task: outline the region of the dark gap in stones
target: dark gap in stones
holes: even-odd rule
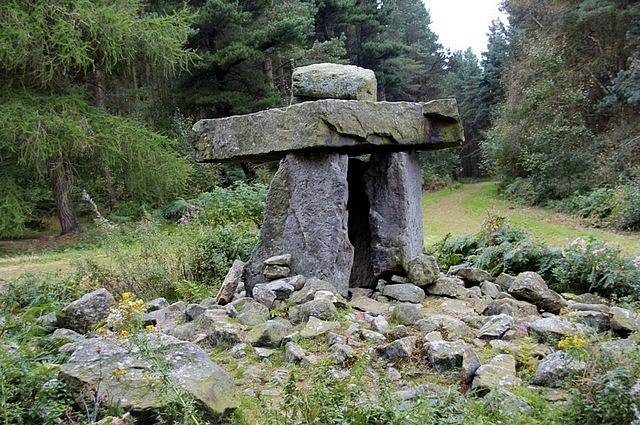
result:
[[[348,216],[348,236],[350,241],[354,248],[354,258],[350,278],[349,287],[364,287],[371,288],[375,287],[376,281],[373,270],[371,255],[371,233],[369,217],[370,204],[367,195],[364,179],[364,175],[368,167],[369,163],[357,158],[350,158],[348,166],[348,175],[347,175],[349,195],[347,204]]]

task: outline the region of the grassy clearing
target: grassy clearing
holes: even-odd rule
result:
[[[481,182],[466,184],[456,187],[425,194],[423,200],[425,241],[427,245],[437,242],[449,233],[455,236],[474,233],[478,231],[488,212],[496,213],[508,217],[511,223],[527,230],[551,245],[560,246],[565,245],[578,237],[593,237],[604,241],[613,246],[617,246],[629,255],[640,255],[640,233],[622,232],[591,228],[581,223],[577,218],[543,209],[515,206],[498,197],[496,182]]]

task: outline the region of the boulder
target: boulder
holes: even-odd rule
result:
[[[188,304],[185,310],[185,317],[187,321],[191,321],[195,319],[204,313],[204,312],[208,309],[198,304]]]
[[[463,355],[468,346],[463,340],[457,340],[452,342],[441,340],[437,340],[433,341],[427,341],[424,345],[426,359],[429,365],[439,372],[462,366],[463,360]]]
[[[291,332],[292,326],[290,322],[284,319],[276,318],[277,319],[272,319],[256,326],[247,334],[246,341],[253,346],[276,347],[280,346],[283,338]]]
[[[449,297],[454,298],[459,297],[463,293],[465,289],[464,282],[460,279],[456,277],[444,276],[440,276],[436,281],[434,285],[429,286],[425,287],[425,292],[429,295]]]
[[[305,321],[310,317],[315,317],[324,320],[332,320],[337,314],[337,310],[334,304],[330,300],[322,299],[315,299],[302,304],[289,307],[288,316],[292,323],[297,324]]]
[[[586,363],[579,361],[569,354],[562,351],[557,351],[545,357],[539,364],[533,382],[534,385],[553,387],[559,387],[565,378],[579,373],[584,371],[587,367]]]
[[[424,300],[425,296],[425,292],[419,287],[415,285],[411,284],[394,284],[390,285],[386,285],[381,293],[385,296],[402,302],[420,303]]]
[[[193,344],[158,332],[145,336],[145,351],[134,344],[103,338],[93,338],[76,344],[75,349],[69,358],[60,368],[60,376],[80,393],[87,387],[96,388],[106,404],[120,406],[126,410],[141,411],[161,410],[177,402],[176,394],[164,388],[164,379],[169,379],[171,383],[187,393],[201,406],[214,415],[226,414],[239,406],[239,399],[236,395],[232,379],[227,372],[211,360],[205,351]],[[149,358],[148,352],[153,353],[154,359]]]
[[[146,308],[147,312],[156,311],[165,308],[169,307],[169,304],[165,298],[161,297],[152,300],[146,303]]]
[[[165,308],[149,312],[143,315],[143,320],[146,325],[152,325],[158,328],[159,330],[168,332],[176,326],[185,322],[186,318],[185,311],[188,305],[183,301],[179,301],[172,304]],[[220,311],[224,313],[224,310]]]
[[[394,341],[387,345],[376,348],[376,353],[378,356],[390,361],[394,361],[411,357],[415,349],[417,340],[416,336],[408,336]]]
[[[506,354],[500,354],[492,358],[490,362],[479,367],[473,380],[472,388],[482,394],[497,389],[502,389],[520,385],[522,381],[516,375],[516,360],[512,355]]]
[[[494,283],[489,281],[485,281],[481,283],[480,287],[482,294],[483,294],[490,297],[494,299],[500,298],[502,294],[500,288]]]
[[[242,277],[244,269],[244,262],[240,260],[235,259],[226,275],[220,288],[215,298],[218,304],[223,305],[227,304],[231,302]]]
[[[84,295],[80,298],[72,302],[63,308],[57,319],[58,327],[70,329],[80,333],[85,333],[89,331],[100,322],[106,319],[109,314],[110,308],[116,304],[114,297],[104,288],[101,288]]]
[[[304,327],[300,332],[300,336],[304,338],[313,338],[324,334],[328,332],[336,330],[340,328],[340,324],[337,322],[324,321],[312,316],[308,321]]]
[[[372,315],[380,315],[384,314],[388,312],[390,308],[388,304],[380,302],[368,297],[357,296],[351,299],[349,305],[354,309],[366,312]]]
[[[565,315],[566,318],[577,323],[581,323],[588,326],[592,328],[599,333],[608,331],[610,328],[610,318],[608,314],[602,312],[596,311],[573,311]]]
[[[387,333],[390,329],[389,323],[387,321],[384,316],[380,315],[381,316],[376,316],[372,318],[371,323],[371,327],[374,331],[379,332],[383,334]]]
[[[273,265],[287,267],[290,265],[291,259],[291,254],[280,254],[282,255],[278,255],[270,257],[263,261],[263,265],[267,266]]]
[[[549,342],[554,343],[564,337],[572,336],[580,333],[579,329],[566,319],[558,316],[541,318],[531,323],[529,327],[529,333],[542,342]]]
[[[443,99],[422,103],[398,102],[364,102],[349,100],[327,99],[295,104],[287,107],[267,110],[245,115],[237,115],[224,118],[199,120],[193,127],[195,155],[198,162],[248,161],[254,160],[261,161],[278,159],[290,153],[321,152],[330,154],[355,155],[376,152],[393,152],[413,150],[431,150],[459,144],[464,138],[456,101],[452,99]],[[271,253],[281,251],[287,248],[273,249]],[[297,255],[300,251],[289,249]]]
[[[483,339],[500,339],[506,332],[512,328],[514,324],[514,320],[511,316],[503,314],[492,316],[482,327],[477,333],[477,337]]]
[[[265,322],[269,319],[270,315],[269,309],[264,305],[251,298],[245,297],[232,302],[231,305],[236,309],[236,319],[240,324],[251,327]]]
[[[610,322],[611,329],[615,332],[625,336],[633,332],[640,332],[640,315],[630,310],[617,307],[611,307],[610,311],[611,315]]]
[[[566,306],[567,302],[557,293],[549,288],[541,276],[534,272],[522,272],[516,278],[508,289],[508,293],[517,299],[529,302],[535,305],[541,310],[555,314],[559,313],[562,307]]]
[[[270,280],[274,280],[284,278],[288,276],[290,272],[290,268],[285,266],[273,265],[266,265],[263,270],[263,274],[266,279]]]
[[[525,318],[533,316],[539,316],[538,311],[536,306],[525,301],[519,301],[514,299],[502,298],[490,302],[482,313],[486,316],[490,316],[502,314],[506,314],[516,318]]]
[[[495,284],[499,287],[502,292],[507,292],[511,285],[515,280],[515,276],[510,275],[505,273],[501,273],[495,280]]]
[[[289,302],[293,304],[299,304],[307,302],[313,300],[315,297],[315,293],[319,291],[328,291],[336,293],[337,291],[335,285],[329,282],[320,279],[314,278],[306,280],[306,281],[301,289],[293,293],[289,298]]]
[[[463,267],[459,267],[455,268],[453,272],[450,269],[450,273],[453,274],[467,282],[471,285],[479,285],[483,282],[492,280],[491,274],[483,270],[476,267],[468,266]]]
[[[474,377],[477,370],[481,365],[480,359],[476,351],[472,347],[468,346],[463,353],[462,360],[462,371],[461,375],[462,381],[465,385],[471,385]]]
[[[423,332],[440,331],[445,337],[445,339],[452,340],[458,340],[456,339],[471,337],[472,333],[470,327],[461,320],[451,316],[439,314],[434,314],[418,321],[415,325]]]
[[[413,325],[420,320],[423,316],[423,314],[421,306],[416,304],[410,303],[400,303],[394,307],[391,316],[392,320],[400,324],[407,325]]]
[[[290,363],[300,363],[306,356],[304,350],[297,344],[292,341],[290,341],[285,344],[285,349],[284,356],[286,361]]]
[[[352,65],[344,65],[328,63],[321,63],[295,68],[292,74],[292,95],[296,102],[307,100],[326,99],[339,99],[377,101],[377,84],[375,75],[373,71]]]
[[[347,222],[348,216],[347,211],[348,185],[347,180],[348,156],[334,154],[315,155],[289,154],[281,163],[270,185],[265,212],[265,220],[260,230],[260,237],[245,267],[244,280],[247,293],[252,294],[255,286],[262,281],[263,261],[271,256],[271,253],[286,250],[297,253],[291,260],[290,269],[292,273],[321,279],[328,278],[334,285],[334,290],[346,297],[353,261],[353,247],[348,239]],[[309,279],[305,286],[315,279]]]
[[[354,348],[348,345],[344,344],[334,344],[331,348],[333,362],[337,365],[344,365],[348,361],[355,358],[356,354]]]
[[[439,268],[435,257],[422,254],[409,261],[407,269],[409,279],[418,286],[426,286],[434,284],[439,277]]]

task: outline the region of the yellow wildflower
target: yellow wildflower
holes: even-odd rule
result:
[[[145,327],[145,331],[150,333],[154,331],[154,326],[152,325],[146,325]]]
[[[126,368],[114,368],[111,373],[113,377],[117,380],[119,380],[126,376],[128,372]]]
[[[130,292],[123,292],[121,295],[122,302],[123,301],[127,301],[132,298],[132,293]]]
[[[565,350],[566,349],[582,349],[586,347],[588,341],[584,338],[578,335],[571,336],[567,336],[562,338],[558,343],[558,348]]]

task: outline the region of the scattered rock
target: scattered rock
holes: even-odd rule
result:
[[[303,304],[291,306],[288,312],[288,316],[292,323],[297,324],[305,321],[310,317],[315,317],[324,320],[332,320],[337,314],[337,310],[335,306],[331,301],[324,299],[320,299],[316,300],[314,299]]]
[[[188,304],[185,310],[185,316],[187,321],[191,321],[195,319],[204,313],[207,309],[204,307],[198,304]]]
[[[412,284],[394,284],[390,285],[386,285],[381,293],[385,296],[402,302],[420,303],[424,300],[425,296],[424,290],[417,286]]]
[[[371,321],[371,326],[373,330],[381,333],[384,334],[388,332],[390,328],[389,324],[386,319],[382,316],[375,316]]]
[[[300,336],[304,338],[313,338],[321,335],[326,333],[340,328],[340,324],[337,322],[330,322],[321,320],[313,316],[311,316],[305,326],[300,332]]]
[[[85,333],[89,331],[99,323],[107,318],[111,308],[116,303],[114,298],[105,288],[101,288],[86,294],[64,307],[58,316],[58,327],[67,328],[81,333]]]
[[[599,333],[608,331],[610,328],[610,318],[608,314],[597,311],[573,311],[564,316],[569,320],[586,325],[592,328]]]
[[[445,339],[454,340],[452,339],[465,338],[471,336],[472,332],[469,326],[461,320],[451,316],[435,314],[437,315],[431,315],[418,321],[415,325],[423,332],[440,331],[445,337]]]
[[[373,289],[367,288],[349,288],[349,289],[348,293],[352,300],[358,298],[362,297],[365,298],[370,298],[373,294]]]
[[[98,388],[99,393],[108,398],[108,404],[118,405],[127,410],[147,411],[165,408],[176,401],[175,396],[172,392],[163,392],[164,397],[157,397],[163,385],[163,376],[167,376],[173,384],[181,388],[211,413],[217,415],[225,414],[239,406],[239,400],[236,396],[233,381],[227,372],[211,360],[205,351],[193,344],[159,333],[152,333],[145,338],[148,350],[154,354],[162,365],[162,371],[136,346],[127,345],[116,340],[100,338],[93,338],[77,344],[75,350],[66,362],[60,368],[60,376],[78,391],[87,386]]]
[[[263,261],[263,264],[267,266],[273,265],[280,266],[288,267],[290,265],[291,261],[291,254],[280,254],[282,255],[278,255],[270,257]]]
[[[529,302],[535,305],[540,309],[554,314],[558,314],[562,307],[566,306],[567,302],[557,293],[549,288],[541,276],[534,272],[522,272],[516,278],[508,289],[508,293],[517,299]]]
[[[70,343],[80,342],[85,340],[85,336],[79,333],[69,329],[61,328],[57,328],[49,337],[49,339],[59,346]]]
[[[348,304],[354,309],[366,312],[373,315],[381,315],[387,313],[389,310],[389,305],[375,300],[371,298],[360,296],[354,296]]]
[[[439,276],[439,268],[435,257],[422,254],[408,262],[408,276],[410,281],[420,286],[426,286],[435,283]]]
[[[461,376],[464,384],[469,385],[472,383],[474,377],[477,370],[481,365],[479,357],[476,351],[471,347],[467,346],[464,351],[462,357],[462,372]]]
[[[508,330],[512,328],[514,321],[513,317],[505,314],[501,314],[499,315],[491,316],[491,317],[478,332],[477,335],[478,338],[487,339],[500,339]]]
[[[245,343],[240,343],[235,345],[228,351],[233,358],[238,359],[245,357],[247,353],[246,352],[248,345]]]
[[[480,287],[482,294],[486,295],[494,299],[500,298],[501,294],[501,290],[499,288],[495,283],[488,281],[484,281],[480,286]]]
[[[262,304],[267,308],[271,308],[277,298],[277,296],[273,290],[271,290],[267,284],[256,284],[253,288],[253,298],[258,302]]]
[[[262,347],[254,347],[254,350],[259,359],[262,361],[269,359],[274,353],[275,355],[275,350],[273,349]]]
[[[297,344],[291,341],[286,343],[285,348],[284,356],[286,361],[290,363],[300,363],[306,356],[304,350]]]
[[[264,267],[263,272],[264,277],[269,280],[274,280],[287,277],[290,273],[290,269],[291,268],[277,265],[268,265]]]
[[[611,307],[610,311],[611,313],[610,323],[611,329],[615,332],[625,336],[633,332],[640,332],[640,316],[632,311],[618,307]]]
[[[408,336],[394,341],[384,346],[376,348],[376,354],[381,357],[387,360],[392,361],[411,357],[415,348],[417,340],[416,336]]]
[[[586,369],[586,363],[576,360],[568,353],[561,351],[557,351],[543,358],[538,367],[533,382],[534,385],[553,387],[560,387],[562,379],[581,372]]]
[[[275,318],[277,319],[272,319],[256,326],[247,334],[246,341],[253,346],[279,347],[284,337],[291,332],[292,326],[290,322],[281,318]]]
[[[516,318],[524,318],[534,316],[538,316],[538,311],[536,306],[525,301],[519,301],[514,299],[502,298],[490,302],[482,313],[486,316],[489,316],[503,314],[507,314]]]
[[[536,337],[542,342],[550,342],[554,343],[563,337],[570,336],[580,333],[578,329],[567,320],[558,316],[542,318],[536,320],[529,325],[529,333]]]
[[[373,331],[366,329],[360,329],[359,333],[362,339],[369,341],[385,341],[386,337],[381,333],[374,331]]]
[[[270,316],[269,309],[264,305],[251,298],[245,297],[235,301],[231,304],[235,309],[236,313],[235,317],[240,324],[251,327],[267,321]]]
[[[400,324],[409,325],[414,325],[421,319],[423,315],[421,306],[416,304],[410,303],[400,303],[394,307],[391,316],[393,320]]]
[[[495,280],[495,284],[499,287],[502,292],[507,292],[510,287],[514,281],[515,281],[516,277],[505,273],[501,273]]]
[[[326,281],[314,278],[305,281],[303,288],[293,293],[289,298],[289,302],[293,304],[299,304],[313,300],[316,292],[321,290],[330,292],[337,293],[335,286],[331,283]]]
[[[351,346],[344,344],[336,344],[331,347],[332,355],[333,362],[337,365],[343,365],[355,357],[355,350]]]
[[[425,354],[427,361],[431,367],[440,372],[462,366],[463,359],[463,355],[468,345],[463,340],[458,340],[451,342],[445,341],[427,341],[424,346],[425,350]]]
[[[443,388],[437,386],[433,384],[425,384],[417,387],[398,391],[394,394],[397,399],[403,401],[414,401],[421,397],[427,396],[428,397],[437,397],[437,395],[443,391]]]
[[[436,280],[434,285],[429,286],[425,287],[425,292],[430,295],[438,296],[442,296],[454,298],[459,296],[465,291],[464,282],[460,279],[456,277],[442,276]]]
[[[449,273],[457,276],[467,282],[472,286],[474,285],[478,285],[485,281],[491,281],[492,277],[490,273],[476,267],[468,266],[463,267],[459,267],[454,269],[450,269]]]
[[[169,304],[165,298],[160,297],[152,300],[146,303],[146,309],[148,312],[160,310],[161,309],[166,308],[170,305]]]
[[[514,356],[507,354],[499,354],[492,359],[489,363],[481,366],[477,370],[472,385],[472,389],[476,390],[482,394],[492,390],[513,387],[521,384],[521,380],[516,377],[516,362]]]
[[[223,305],[230,303],[233,299],[235,293],[243,274],[245,264],[243,261],[236,259],[228,271],[218,292],[215,298],[218,304]]]
[[[385,375],[388,380],[392,382],[396,382],[401,380],[402,376],[400,372],[395,368],[391,366],[386,369]]]

